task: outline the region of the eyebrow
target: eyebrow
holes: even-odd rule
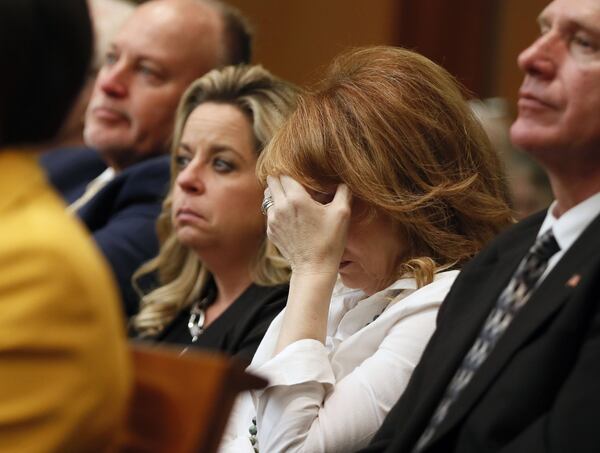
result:
[[[221,152],[225,152],[227,151],[231,152],[237,156],[241,160],[246,163],[247,159],[237,150],[230,146],[221,144],[214,144],[209,148],[208,152],[209,158]],[[186,143],[180,141],[178,148],[182,148],[185,152],[194,153],[193,148]]]
[[[146,53],[133,53],[132,57],[134,62],[148,62],[152,64],[158,68],[164,75],[168,75],[168,65],[161,61],[161,57],[157,56],[150,55]],[[114,52],[123,53],[123,47],[115,42],[111,42],[108,47],[105,53],[110,52]],[[128,52],[131,53],[131,51]]]
[[[581,15],[577,16],[568,15],[561,18],[560,28],[570,30],[579,29],[594,35],[600,36],[600,28],[597,26],[595,21]],[[549,25],[552,21],[547,12],[543,11],[537,18],[537,22],[540,27]]]
[[[578,21],[579,22],[575,22],[580,29],[595,36],[600,36],[600,29],[597,24],[597,22],[593,21],[586,22]]]

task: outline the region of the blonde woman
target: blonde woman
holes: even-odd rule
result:
[[[221,450],[229,452],[352,452],[366,445],[404,389],[435,327],[436,312],[463,264],[512,220],[499,158],[491,151],[486,135],[468,107],[456,82],[445,70],[418,54],[397,48],[379,47],[352,51],[336,59],[321,85],[299,99],[299,105],[261,156],[258,172],[268,185],[264,203],[268,208],[268,236],[291,263],[292,273],[287,307],[271,324],[249,369],[270,379],[268,388],[243,397],[234,411]]]
[[[162,244],[158,256],[137,272],[141,288],[148,288],[146,275],[159,282],[142,296],[140,313],[133,319],[133,325],[139,336],[161,342],[180,344],[184,349],[190,346],[214,349],[251,359],[271,320],[285,305],[288,289],[289,267],[266,238],[264,217],[261,213],[262,190],[255,172],[257,157],[293,107],[296,93],[293,86],[273,76],[261,67],[229,67],[211,72],[194,82],[184,95],[177,113],[172,158],[171,187],[157,224]]]

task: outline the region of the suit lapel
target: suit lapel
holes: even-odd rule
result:
[[[460,364],[466,353],[475,340],[496,299],[489,295],[498,295],[507,284],[522,256],[521,250],[515,250],[503,257],[501,261],[471,270],[461,281],[461,287],[466,288],[468,292],[458,291],[462,294],[468,294],[460,307],[454,308],[456,312],[451,315],[452,322],[445,325],[444,332],[439,333],[452,339],[452,341],[442,342],[438,345],[438,354],[449,359],[444,361],[448,369],[447,381],[449,381]]]
[[[476,259],[464,269],[444,303],[449,305],[446,309],[443,305],[440,311],[440,323],[423,356],[422,362],[415,371],[412,384],[418,388],[416,394],[422,395],[422,399],[418,398],[411,402],[413,415],[408,422],[413,427],[407,427],[406,433],[421,433],[440,401],[446,388],[478,334],[497,297],[509,280],[518,264],[533,241],[541,223],[537,223],[527,231],[520,229],[520,238],[517,242],[513,236],[495,246],[496,254],[483,259]],[[440,428],[445,432],[448,424],[443,423]]]
[[[600,240],[600,216],[592,223],[561,259],[557,265],[534,292],[531,298],[516,317],[496,346],[494,350],[478,371],[450,410],[447,417],[439,428],[431,443],[443,435],[464,417],[481,395],[493,382],[520,347],[536,332],[537,328],[549,319],[568,300],[579,280],[591,263],[599,260]],[[502,289],[504,288],[525,252],[519,246],[520,251],[515,261],[515,253],[505,257],[494,272],[494,278],[503,283],[487,294],[493,295],[485,305],[486,309],[477,326],[471,340],[460,352],[462,359],[478,333],[484,320]],[[532,243],[534,238],[528,238],[527,242]]]

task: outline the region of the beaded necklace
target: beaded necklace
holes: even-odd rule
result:
[[[258,444],[257,434],[257,430],[256,417],[252,417],[252,423],[249,428],[249,439],[254,451],[254,453],[259,453]]]

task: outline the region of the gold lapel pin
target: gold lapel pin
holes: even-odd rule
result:
[[[566,286],[574,288],[575,287],[578,285],[581,279],[581,276],[578,274],[574,274],[574,275],[570,277],[568,281],[566,282]]]

